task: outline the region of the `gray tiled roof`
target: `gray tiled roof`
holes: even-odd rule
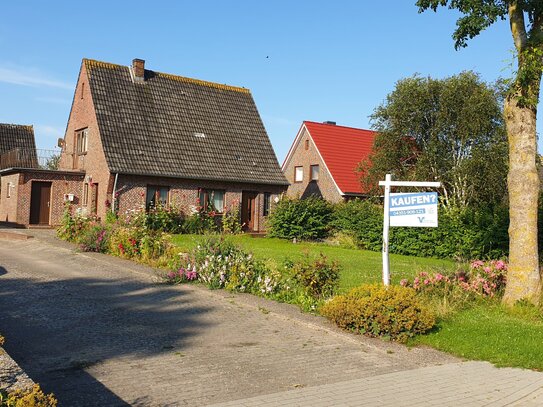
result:
[[[38,164],[33,127],[28,125],[4,124],[0,123],[0,168],[16,167],[33,168],[37,168]]]
[[[133,82],[128,67],[84,59],[105,154],[111,172],[199,179],[287,185],[251,94],[247,89],[234,87],[145,70],[145,82]]]

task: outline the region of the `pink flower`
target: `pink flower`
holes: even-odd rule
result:
[[[481,267],[484,265],[484,262],[480,260],[474,260],[470,265],[471,268],[474,269]]]
[[[435,279],[436,281],[440,281],[444,279],[444,276],[441,274],[439,273],[435,275]]]
[[[430,281],[427,279],[425,279],[424,282],[425,285],[428,285]]]
[[[408,285],[409,284],[407,279],[403,279],[400,281],[400,285],[404,287],[407,287]]]
[[[502,260],[498,260],[495,264],[494,266],[496,270],[505,270],[507,266],[506,265]]]

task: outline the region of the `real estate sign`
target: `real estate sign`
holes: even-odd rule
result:
[[[437,192],[426,192],[424,193],[390,193],[390,203],[389,207],[390,223],[391,227],[438,227]]]

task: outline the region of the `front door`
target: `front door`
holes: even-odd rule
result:
[[[49,225],[51,198],[51,182],[32,182],[31,196],[30,219],[30,224],[39,225]]]
[[[245,231],[255,231],[256,206],[256,198],[258,194],[254,192],[243,191],[242,194],[241,217],[242,224]]]
[[[94,183],[92,184],[91,185],[91,214],[93,215],[97,215],[98,205],[98,183]]]

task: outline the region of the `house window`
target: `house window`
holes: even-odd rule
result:
[[[295,182],[302,182],[303,180],[303,168],[302,166],[298,166],[296,167],[295,168]]]
[[[147,186],[146,203],[146,211],[157,207],[158,206],[166,206],[168,202],[169,187],[164,186],[160,186],[149,185]]]
[[[88,128],[86,128],[76,132],[76,152],[78,155],[87,153],[88,141]]]
[[[89,185],[88,183],[84,183],[83,188],[82,206],[86,206],[88,205],[89,189]]]
[[[311,165],[311,180],[318,180],[319,178],[319,165]]]
[[[83,99],[84,97],[84,92],[85,84],[83,81],[81,88],[81,93],[80,98]]]
[[[271,206],[271,194],[267,192],[265,193],[264,194],[263,212],[263,216],[268,216],[270,212]]]
[[[224,212],[224,199],[225,191],[219,190],[212,190],[200,189],[199,201],[201,209],[205,211],[214,211],[220,213]]]
[[[309,139],[305,140],[305,150],[308,150],[309,148],[309,140],[307,140]]]

